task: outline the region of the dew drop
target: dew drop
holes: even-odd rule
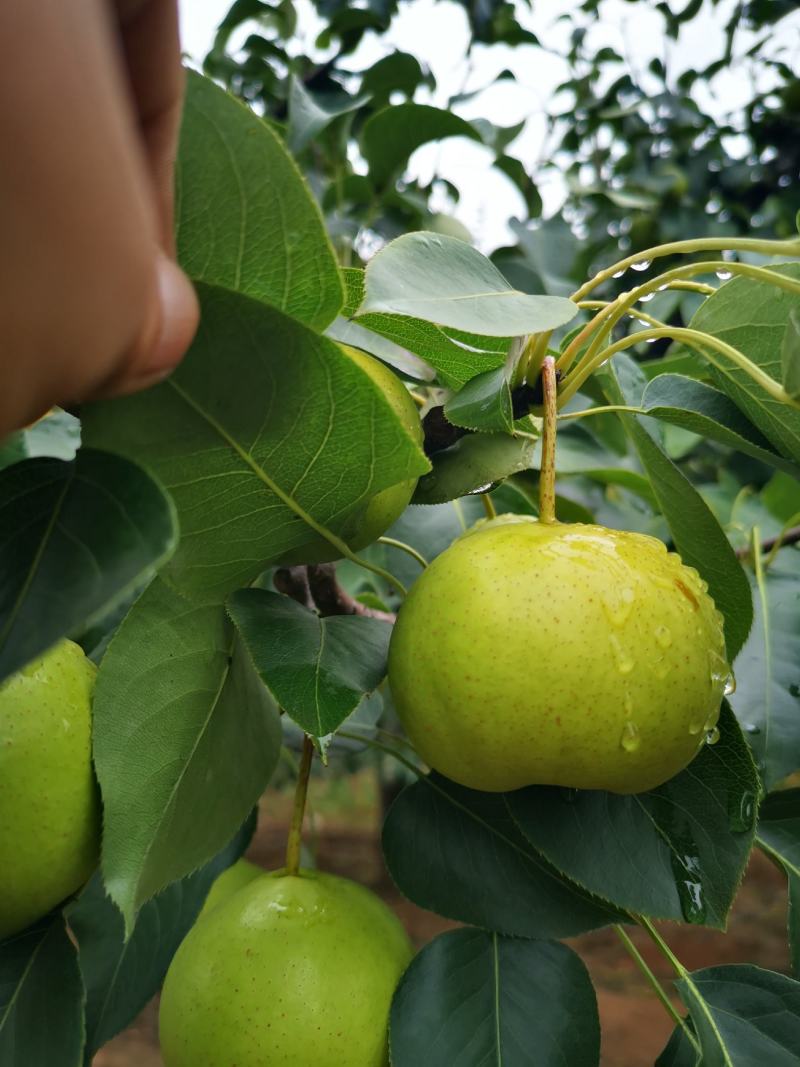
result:
[[[658,292],[662,292],[668,289],[668,283],[665,283],[660,286],[659,286],[657,290]]]
[[[716,725],[706,732],[705,743],[710,746],[715,745],[720,739],[720,731]]]
[[[626,716],[630,717],[632,713],[633,709],[633,700],[629,692],[626,691],[624,695],[623,701],[623,705],[625,710]]]
[[[647,270],[650,266],[652,261],[646,259],[637,262],[631,265],[631,269],[640,272]]]
[[[652,338],[646,338],[646,343],[651,344],[655,343],[656,339],[658,338],[654,338],[650,337]]]
[[[700,859],[697,848],[690,831],[686,828],[685,833],[677,836],[671,826],[668,833],[672,840],[671,861],[682,912],[686,923],[703,923],[707,913],[702,879]]]
[[[625,675],[629,674],[634,670],[635,662],[628,652],[624,649],[616,634],[610,633],[609,639],[614,651],[616,657],[617,667],[620,674]]]
[[[734,272],[727,270],[721,269],[716,271],[717,278],[723,281],[726,281],[732,278]]]
[[[636,320],[638,324],[644,327],[648,327],[650,324],[646,321],[640,318]]]
[[[624,724],[620,740],[620,745],[623,750],[629,753],[633,753],[640,748],[641,740],[638,728],[634,722],[630,720]]]
[[[639,298],[639,303],[646,303],[654,299],[655,294],[651,292],[652,293],[647,293],[643,295]]]
[[[612,278],[616,279],[620,278],[625,274],[625,270],[623,269],[612,274]]]
[[[705,720],[699,719],[690,722],[689,727],[689,731],[690,735],[695,736],[699,734],[703,727]]]
[[[621,628],[629,618],[635,597],[633,591],[625,588],[618,596],[609,594],[603,596],[602,601],[603,610],[612,626],[616,628]]]
[[[761,733],[761,728],[757,724],[753,723],[745,723],[744,728],[745,732],[750,735],[757,735]]]
[[[731,672],[727,677],[724,684],[724,688],[723,692],[726,697],[733,695],[736,691],[737,685],[735,675]]]
[[[757,807],[755,794],[751,792],[745,792],[739,796],[730,796],[728,804],[729,827],[732,832],[742,832],[751,830],[755,821]]]
[[[655,628],[655,636],[656,640],[661,647],[665,649],[671,647],[673,639],[671,631],[666,626],[660,625]]]

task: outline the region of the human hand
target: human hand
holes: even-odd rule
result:
[[[180,361],[196,329],[198,313],[193,287],[174,262],[172,187],[183,86],[175,0],[38,0],[9,0],[0,7],[0,36],[7,54],[0,75],[0,435],[29,422],[52,406],[138,390],[163,378]]]

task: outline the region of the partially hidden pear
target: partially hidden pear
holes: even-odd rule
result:
[[[536,783],[633,794],[655,788],[687,766],[707,739],[714,740],[721,701],[728,676],[721,617],[698,574],[653,537],[581,524],[544,524],[527,517],[505,516],[470,530],[433,561],[414,585],[399,614],[390,645],[389,680],[397,712],[420,755],[433,768],[462,785],[485,791],[508,791]]]
[[[388,1013],[394,990],[411,957],[411,945],[398,919],[372,892],[348,880],[318,871],[303,870],[293,877],[282,871],[261,875],[207,912],[185,939],[172,962],[163,989],[160,1012],[160,1038],[165,1067],[388,1067]]]
[[[91,760],[91,705],[96,669],[77,644],[63,640],[0,685],[0,940],[21,931],[78,889],[89,877],[98,860],[100,832],[99,800]]]

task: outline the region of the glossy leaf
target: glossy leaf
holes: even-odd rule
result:
[[[15,671],[64,636],[73,635],[123,600],[174,551],[178,535],[175,509],[160,485],[134,462],[103,452],[83,448],[72,462],[47,457],[29,459],[0,471],[0,679]]]
[[[620,908],[655,918],[692,922],[723,928],[752,848],[760,787],[753,762],[733,714],[725,707],[720,722],[721,739],[714,746],[705,746],[688,768],[660,787],[646,793],[625,796],[606,792],[539,787],[528,788],[507,795],[510,812],[529,841],[551,863],[573,881]]]
[[[800,479],[800,467],[776,452],[769,442],[748,420],[727,395],[708,385],[677,374],[664,374],[652,379],[644,393],[643,404],[650,415],[742,452]]]
[[[669,459],[640,416],[621,415],[672,534],[676,548],[686,565],[695,567],[708,584],[709,592],[725,619],[725,633],[728,655],[731,662],[744,644],[752,625],[753,611],[749,583],[740,563],[713,513],[683,472]],[[645,381],[632,360],[616,358],[615,364],[619,372],[619,378],[609,370],[601,378],[611,403],[639,406]]]
[[[532,296],[515,290],[487,258],[463,241],[427,232],[419,232],[405,235],[390,243],[369,262],[365,276],[365,298],[357,314],[378,313],[411,316],[445,326],[497,337],[517,336],[553,329],[570,321],[578,311],[575,303],[560,297]]]
[[[333,343],[263,304],[216,287],[200,286],[203,319],[192,349],[171,378],[145,393],[94,405],[84,415],[84,438],[141,461],[155,471],[174,498],[181,522],[182,541],[164,577],[182,591],[220,597],[246,583],[286,553],[307,543],[311,532],[339,526],[380,489],[429,470],[428,461],[374,381]]]
[[[480,134],[471,124],[453,112],[428,105],[408,102],[397,105],[390,105],[371,116],[364,125],[361,135],[361,151],[369,166],[370,178],[376,186],[382,186],[405,167],[411,154],[423,144],[455,136],[461,136],[480,141]]]
[[[584,964],[572,950],[556,942],[514,939],[474,929],[463,929],[442,934],[424,948],[412,962],[401,981],[393,1001],[390,1024],[392,1067],[453,1067],[458,1064],[512,1067],[529,1067],[534,1060],[538,1067],[596,1067],[600,1059],[600,1030],[595,992]]]
[[[156,893],[205,864],[230,840],[267,785],[278,759],[281,737],[277,709],[254,670],[248,653],[241,645],[222,605],[190,603],[157,579],[131,609],[104,656],[98,676],[94,702],[94,756],[104,804],[103,877],[108,891],[131,931],[138,909]]]
[[[761,807],[757,832],[757,844],[784,869],[788,880],[788,932],[792,968],[795,976],[800,976],[800,787],[777,792],[767,797]]]
[[[190,277],[250,295],[317,329],[323,329],[338,314],[344,295],[333,250],[328,239],[320,212],[296,165],[277,135],[251,110],[206,78],[189,71],[176,176],[176,225],[179,260]]]
[[[56,912],[35,926],[0,944],[0,1064],[8,1067],[80,1067],[84,1042],[83,1006],[84,996],[76,950],[70,938],[62,915]]]
[[[255,819],[250,817],[234,838],[217,856],[195,873],[165,889],[141,909],[132,936],[126,942],[123,918],[106,893],[99,872],[92,878],[68,913],[70,927],[78,942],[80,969],[86,993],[86,1063],[88,1067],[95,1052],[130,1023],[160,989],[172,958],[181,942],[193,925],[216,878],[240,857],[248,845],[255,827]]]
[[[800,983],[788,977],[750,965],[734,965],[709,968],[691,973],[675,983],[689,1013],[701,1047],[701,1067],[757,1067],[761,1064],[771,1067],[797,1067],[797,1051],[800,1046]],[[694,1067],[697,1060],[685,1035],[677,1033],[657,1062],[656,1067]]]
[[[528,436],[513,437],[503,434],[472,434],[462,438],[451,447],[434,455],[432,471],[420,479],[412,499],[414,504],[438,504],[486,489],[510,475],[532,468],[536,440]]]
[[[790,314],[800,306],[800,296],[778,288],[771,284],[739,276],[728,282],[704,302],[691,321],[691,327],[711,334],[734,346],[779,383],[782,377],[781,354]],[[711,366],[708,371],[716,384],[730,396],[747,417],[786,458],[800,464],[800,411],[772,398],[740,368],[726,363],[723,370]],[[800,263],[770,269],[795,279],[800,279]]]
[[[618,911],[564,879],[522,835],[509,812],[504,795],[468,790],[434,773],[407,787],[390,808],[383,830],[383,846],[387,867],[400,891],[417,905],[446,917],[509,935],[531,938],[566,937],[620,920]]]
[[[762,569],[751,577],[755,610],[755,619],[752,631],[735,664],[737,688],[730,701],[751,746],[767,790],[771,790],[786,775],[800,768],[800,552],[790,548],[782,551],[766,571]]]
[[[332,616],[323,618],[288,597],[260,589],[243,589],[232,594],[227,601],[228,610],[250,652],[257,671],[279,706],[307,733],[317,738],[332,734],[359,704],[365,695],[376,689],[385,676],[391,626],[388,622],[361,616]]]

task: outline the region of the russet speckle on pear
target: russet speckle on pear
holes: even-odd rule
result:
[[[23,930],[81,887],[97,864],[100,834],[99,800],[91,762],[91,702],[97,670],[78,645],[63,640],[0,685],[0,940]]]
[[[256,878],[205,913],[181,945],[169,969],[162,994],[159,1023],[162,1054],[168,1067],[388,1067],[388,1024],[390,1004],[396,986],[412,955],[409,939],[398,919],[379,898],[359,884],[319,871],[303,871],[292,877],[279,870]]]
[[[389,653],[389,680],[397,712],[418,752],[431,767],[460,784],[485,791],[507,791],[538,783],[633,794],[657,787],[687,766],[707,739],[712,742],[728,673],[721,617],[698,574],[654,537],[586,524],[544,524],[523,516],[503,516],[469,530],[431,564],[412,588],[395,625]]]

